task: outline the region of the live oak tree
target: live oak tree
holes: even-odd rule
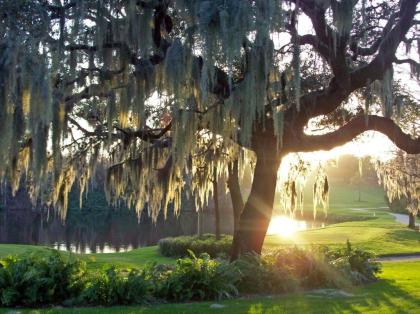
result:
[[[64,218],[69,189],[76,181],[83,194],[99,160],[108,167],[106,189],[109,201],[115,203],[122,200],[139,211],[146,208],[154,219],[172,203],[177,212],[180,206],[183,190],[195,198],[198,208],[206,202],[213,188],[210,177],[199,174],[202,152],[215,151],[222,140],[224,158],[208,158],[213,172],[236,175],[251,150],[256,161],[251,191],[247,201],[240,200],[234,177],[228,180],[239,220],[234,237],[232,258],[250,250],[260,254],[271,215],[279,166],[285,154],[328,149],[346,143],[365,131],[375,130],[385,134],[400,148],[411,154],[420,153],[420,140],[404,133],[392,118],[395,101],[392,91],[393,64],[409,64],[415,77],[419,75],[419,64],[414,57],[396,58],[400,44],[405,43],[409,53],[419,49],[419,6],[417,0],[386,1],[324,0],[195,0],[54,0],[0,1],[0,173],[17,187],[22,176],[30,186],[32,198],[56,206]],[[314,118],[330,115],[353,102],[357,95],[366,101],[362,112],[348,116],[338,128],[321,135],[309,135],[304,131]],[[370,105],[379,102],[383,105],[383,115],[370,113]],[[325,189],[319,187],[319,194],[325,194]]]

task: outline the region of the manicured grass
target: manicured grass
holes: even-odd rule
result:
[[[86,308],[27,310],[18,310],[22,313],[46,313],[50,314],[61,313],[100,314],[133,313],[147,314],[152,313],[168,314],[177,313],[246,313],[250,314],[275,313],[379,313],[419,313],[420,303],[420,262],[386,262],[383,267],[383,272],[379,282],[364,287],[356,288],[348,292],[348,296],[331,296],[313,293],[314,292],[299,293],[280,296],[260,297],[251,297],[218,302],[207,302],[183,304],[173,304],[138,307],[116,307],[106,308],[100,307]],[[221,308],[211,308],[215,303],[220,304]],[[7,313],[8,309],[2,309],[0,313]]]
[[[328,216],[332,216],[336,219],[345,221],[345,222],[326,225],[326,227],[298,232],[291,237],[287,238],[275,235],[266,236],[264,249],[274,249],[277,247],[285,245],[327,245],[331,247],[342,246],[348,239],[356,247],[371,251],[379,255],[383,255],[407,253],[420,253],[420,233],[410,230],[404,225],[398,222],[384,209],[353,210],[352,208],[377,208],[386,206],[383,190],[379,187],[373,186],[364,186],[362,189],[362,202],[358,202],[358,192],[356,188],[346,185],[332,184],[330,194],[330,207],[328,211]],[[312,213],[311,203],[305,206],[306,217],[311,217]],[[317,214],[321,221],[323,219],[323,212]],[[324,219],[328,224],[328,219]]]
[[[117,265],[127,267],[137,267],[142,264],[151,263],[166,264],[170,263],[174,263],[175,260],[171,258],[165,257],[159,254],[157,246],[150,246],[122,253],[112,253],[102,254],[104,253],[88,254],[86,255],[90,260],[95,262],[95,264],[104,265]]]
[[[420,233],[405,228],[404,226],[385,218],[379,218],[375,220],[353,222],[349,222],[331,225],[321,229],[316,229],[299,232],[292,237],[286,238],[274,235],[266,237],[264,249],[273,249],[279,246],[294,244],[297,245],[304,245],[319,244],[334,247],[345,244],[348,238],[354,247],[371,251],[378,255],[383,255],[409,253],[420,253]]]
[[[385,194],[383,189],[379,186],[365,185],[360,188],[361,192],[361,201],[358,201],[358,189],[357,187],[339,183],[332,182],[330,186],[330,207],[335,209],[344,208],[362,208],[381,207],[386,206],[385,199]]]
[[[174,263],[175,260],[171,258],[165,257],[159,254],[157,246],[151,246],[121,253],[110,253],[80,254],[74,254],[85,260],[90,268],[103,267],[115,265],[119,267],[129,267],[127,268],[139,267],[147,263],[154,263],[163,264]],[[49,250],[51,249],[43,246],[8,244],[0,244],[0,258],[13,254],[18,254],[30,251]],[[62,254],[68,254],[70,253],[64,252]]]
[[[405,226],[395,221],[393,217],[384,211],[376,211],[370,210],[364,212],[372,214],[375,212],[375,219],[360,221],[353,221],[329,225],[324,228],[315,229],[298,232],[290,238],[287,238],[275,235],[267,236],[265,240],[265,249],[273,249],[279,246],[294,244],[297,245],[304,245],[319,244],[333,247],[344,244],[348,239],[356,247],[371,251],[378,255],[383,255],[409,253],[420,253],[420,233],[409,229]]]
[[[329,198],[329,208],[327,211],[327,221],[331,216],[336,217],[349,217],[345,220],[360,219],[364,217],[368,217],[371,213],[367,213],[364,211],[359,211],[349,210],[352,208],[373,208],[386,207],[385,196],[384,190],[379,186],[366,185],[361,187],[361,201],[358,201],[358,188],[354,186],[340,183],[333,183],[330,185]],[[312,199],[313,197],[311,184],[308,183],[304,191],[304,207],[305,217],[312,218],[313,216],[313,204]],[[317,218],[323,220],[325,215],[322,209],[317,211]],[[279,212],[278,205],[275,207]]]
[[[30,245],[10,244],[0,244],[0,258],[10,255],[21,254],[30,251],[38,251],[45,250],[48,248],[43,246]]]

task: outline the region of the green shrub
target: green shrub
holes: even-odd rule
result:
[[[117,305],[121,304],[125,305],[130,304],[139,304],[147,302],[150,298],[151,287],[151,283],[146,279],[144,271],[132,270],[128,272],[112,267],[104,271],[99,271],[94,273],[88,278],[86,286],[77,301],[79,303],[91,305]]]
[[[71,257],[66,261],[58,251],[51,250],[48,254],[44,253],[37,253],[25,254],[17,256],[10,256],[0,261],[0,304],[4,306],[14,306],[18,305],[31,306],[35,306],[43,304],[57,304],[74,297],[78,295],[83,288],[84,283],[83,278],[86,272],[86,268],[84,263]]]
[[[207,234],[200,236],[184,236],[161,239],[158,243],[160,253],[165,256],[170,257],[184,257],[188,256],[190,250],[197,256],[203,253],[207,253],[212,257],[225,256],[229,256],[232,240],[232,236],[226,235],[222,235],[220,240],[216,240],[215,236],[211,234]]]
[[[156,296],[171,301],[207,300],[229,298],[239,294],[236,285],[241,275],[234,266],[225,260],[221,260],[211,259],[209,255],[205,253],[197,257],[190,251],[190,257],[177,260],[176,266],[170,267],[166,267],[154,273],[156,292]]]
[[[305,289],[312,288],[341,288],[350,286],[352,284],[358,284],[370,282],[376,279],[376,275],[380,268],[378,263],[374,261],[371,253],[359,250],[353,250],[348,242],[346,249],[331,250],[326,247],[318,248],[309,248],[289,247],[269,252],[261,256],[255,255],[247,255],[243,256],[234,263],[236,268],[241,272],[241,278],[237,285],[240,292],[253,293],[274,293],[291,292],[301,288]]]
[[[271,258],[264,257],[254,254],[246,254],[234,262],[235,266],[240,272],[241,276],[238,285],[239,292],[250,293],[281,293],[295,291],[298,287],[298,281],[290,275],[290,273],[285,269],[276,268]]]
[[[349,284],[346,279],[339,272],[329,265],[329,261],[326,257],[324,252],[314,248],[309,248],[305,249],[297,247],[288,247],[269,253],[264,258],[269,261],[268,263],[274,270],[278,271],[287,272],[290,277],[297,281],[299,286],[303,288],[334,287],[341,287]]]
[[[254,255],[246,255],[242,257],[235,262],[236,266],[241,271],[242,277],[239,283],[239,290],[242,292],[267,293],[276,293],[293,292],[300,288],[330,287],[346,285],[346,282],[340,274],[333,267],[329,266],[323,255],[314,250],[304,249],[296,247],[291,247],[274,251],[267,253],[262,256]]]
[[[355,284],[367,283],[377,279],[377,275],[381,270],[380,264],[374,260],[375,256],[373,253],[357,249],[353,249],[350,242],[348,240],[346,247],[342,249],[331,250],[327,250],[325,254],[328,258],[330,264],[348,277]]]

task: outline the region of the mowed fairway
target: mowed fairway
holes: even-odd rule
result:
[[[275,235],[267,236],[265,242],[265,249],[273,249],[279,246],[286,245],[309,245],[313,244],[320,245],[335,246],[344,245],[348,239],[356,247],[368,250],[380,255],[415,253],[420,253],[420,233],[407,229],[404,225],[394,221],[393,217],[387,213],[376,213],[376,217],[372,220],[347,222],[329,225],[323,228],[298,232],[290,237],[283,237]]]
[[[110,253],[80,254],[72,254],[87,262],[88,268],[108,267],[109,266],[114,265],[118,267],[137,268],[147,263],[168,264],[174,263],[176,259],[165,257],[159,254],[157,246],[152,246],[121,253]],[[18,254],[37,251],[46,251],[52,249],[42,246],[6,244],[0,244],[0,259],[8,255]],[[70,253],[62,252],[65,255],[69,257]]]
[[[346,221],[339,223],[334,223],[327,225],[323,228],[314,229],[298,232],[289,237],[284,237],[276,235],[267,236],[265,242],[265,249],[274,249],[279,246],[288,245],[325,245],[333,247],[344,245],[347,239],[356,247],[368,250],[380,255],[416,253],[420,253],[420,233],[409,229],[404,225],[396,221],[384,207],[386,207],[383,190],[378,187],[363,187],[362,192],[362,202],[357,202],[358,194],[357,190],[348,186],[332,185],[330,195],[330,207],[327,213],[331,220]],[[311,203],[310,200],[305,208],[306,217],[310,217],[312,212]],[[317,213],[318,217],[324,217],[323,211]],[[310,193],[305,194],[306,199],[310,198]]]

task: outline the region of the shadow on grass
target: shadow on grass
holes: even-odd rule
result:
[[[264,301],[260,300],[257,302],[249,304],[248,309],[241,313],[257,314],[276,313],[365,313],[369,312],[382,313],[389,313],[388,312],[405,314],[406,313],[415,313],[420,306],[420,299],[399,288],[393,280],[382,280],[363,289],[356,295],[348,297],[333,297],[309,296],[305,294],[299,296],[283,297],[282,298]],[[240,313],[234,310],[232,309],[232,313]]]
[[[420,242],[420,232],[408,228],[405,230],[396,230],[389,232],[389,235],[393,240],[398,241],[416,240]]]

